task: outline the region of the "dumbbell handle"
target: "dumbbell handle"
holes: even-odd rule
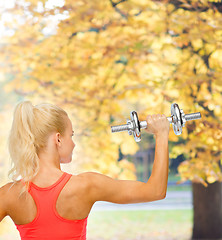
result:
[[[111,132],[113,133],[115,132],[119,132],[131,130],[131,124],[125,124],[123,125],[112,126],[111,128]],[[201,117],[200,111],[196,113],[186,114],[185,116],[185,120],[187,121],[200,119]],[[140,127],[141,129],[145,129],[147,126],[147,122],[145,121],[141,121],[140,123]],[[174,122],[173,117],[172,115],[171,117],[167,117],[167,120],[171,123],[173,123]]]

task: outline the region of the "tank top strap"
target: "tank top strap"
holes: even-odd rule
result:
[[[25,181],[21,179],[22,184],[27,187],[28,191],[36,201],[40,203],[45,201],[46,197],[49,203],[50,202],[52,203],[56,201],[61,191],[70,178],[71,178],[72,174],[69,174],[65,172],[62,175],[55,183],[48,187],[40,187],[31,182],[23,182]]]
[[[30,189],[30,182],[26,182],[22,179],[20,180],[23,185],[25,186],[29,193]]]
[[[70,178],[71,178],[72,174],[67,174],[69,173],[64,172],[62,176],[52,185],[48,187],[42,188],[38,186],[31,182],[30,183],[29,192],[33,198],[36,204],[37,208],[37,214],[35,220],[36,222],[37,220],[38,219],[46,219],[50,218],[50,216],[54,215],[54,211],[57,199],[61,191]]]
[[[54,183],[56,184],[52,187],[54,188],[53,191],[54,197],[56,197],[56,200],[58,196],[61,191],[69,180],[71,178],[72,174],[69,174],[65,172],[64,173],[61,177],[61,179],[59,179],[57,183]]]
[[[43,187],[38,187],[38,186],[31,182],[26,182],[22,179],[20,180],[23,185],[27,187],[28,187],[28,191],[30,191],[31,186],[38,190],[42,191],[49,190],[56,187],[57,191],[59,191],[59,193],[68,181],[71,178],[72,174],[69,174],[65,172],[63,172],[62,176],[52,185],[48,187],[42,188]],[[55,189],[54,192],[56,192]]]

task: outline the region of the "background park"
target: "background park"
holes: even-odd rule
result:
[[[170,116],[171,103],[177,103],[186,113],[201,112],[201,120],[187,122],[181,135],[175,135],[171,125],[169,136],[169,148],[170,164],[168,189],[166,199],[153,203],[122,205],[100,202],[94,206],[89,217],[87,236],[89,240],[95,240],[192,239],[222,239],[222,158],[221,154],[222,136],[222,2],[217,0],[116,0],[92,0],[55,0],[2,0],[0,4],[0,180],[0,187],[9,182],[8,172],[11,166],[7,148],[7,139],[12,121],[14,107],[20,100],[31,100],[33,104],[48,102],[56,104],[67,111],[72,121],[75,134],[74,140],[76,144],[72,163],[61,166],[64,171],[74,174],[86,171],[96,171],[118,179],[126,179],[147,181],[151,173],[154,156],[155,138],[147,133],[142,133],[142,141],[138,143],[127,133],[111,133],[110,126],[125,123],[132,110],[137,111],[140,120],[144,120],[148,114],[163,114]],[[20,239],[11,219],[7,217],[0,224],[0,239],[5,240]]]

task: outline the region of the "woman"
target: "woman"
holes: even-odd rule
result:
[[[86,240],[86,231],[87,219],[93,204],[97,201],[105,201],[122,204],[148,202],[162,199],[166,196],[168,173],[168,164],[169,160],[168,153],[169,122],[165,115],[148,115],[147,118],[148,127],[146,131],[155,135],[156,140],[155,157],[152,173],[146,184],[139,181],[121,180],[117,180],[101,174],[92,172],[87,172],[77,175],[72,175],[61,171],[60,163],[70,163],[72,159],[72,154],[75,144],[72,139],[73,133],[72,124],[67,114],[63,109],[51,104],[41,104],[34,106],[29,101],[25,101],[18,104],[15,109],[13,122],[9,137],[9,152],[13,163],[13,167],[9,172],[13,181],[0,188],[0,222],[6,216],[10,216],[19,231],[22,240],[36,239],[67,240],[75,239],[82,240]],[[16,181],[20,175],[23,179]]]

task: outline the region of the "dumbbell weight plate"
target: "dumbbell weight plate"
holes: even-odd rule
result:
[[[174,132],[176,135],[180,135],[182,132],[182,128],[183,124],[180,110],[178,104],[175,103],[171,105],[171,116],[173,116],[173,118],[172,123]]]
[[[131,114],[131,120],[133,124],[133,135],[136,142],[140,142],[141,141],[141,137],[140,124],[137,113],[136,111],[132,111]]]

